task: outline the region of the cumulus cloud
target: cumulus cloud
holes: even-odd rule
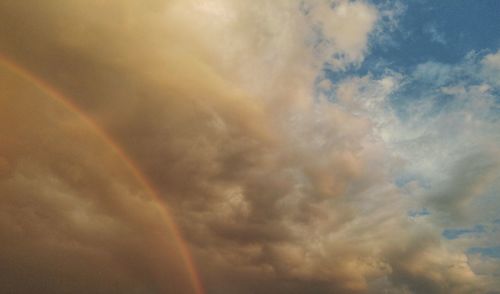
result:
[[[0,51],[58,89],[100,125],[126,151],[155,186],[184,233],[208,293],[472,293],[483,290],[485,283],[471,270],[465,252],[450,248],[440,237],[439,218],[411,219],[406,212],[426,204],[442,212],[456,213],[489,187],[498,165],[487,161],[458,164],[465,175],[449,173],[437,191],[409,183],[402,188],[393,181],[401,170],[431,177],[439,172],[426,167],[441,154],[418,154],[456,144],[445,140],[426,143],[445,134],[446,128],[466,118],[461,126],[473,133],[476,129],[493,130],[480,114],[492,99],[485,87],[465,85],[465,92],[482,98],[478,100],[461,99],[455,108],[420,125],[415,122],[428,114],[432,107],[424,103],[410,105],[416,116],[402,121],[390,99],[409,80],[432,75],[439,87],[448,86],[446,68],[431,63],[422,65],[409,77],[391,72],[381,78],[367,76],[320,83],[324,92],[335,92],[336,98],[315,95],[314,87],[324,66],[336,71],[360,64],[369,50],[369,39],[382,18],[392,14],[363,1],[167,1],[136,3],[132,1],[56,1],[42,5],[31,1],[0,3]],[[123,171],[123,165],[99,143],[92,140],[92,131],[77,131],[78,125],[68,113],[61,119],[52,108],[40,102],[29,109],[38,114],[36,123],[19,115],[31,101],[29,95],[18,103],[10,116],[2,116],[3,126],[14,121],[27,128],[21,131],[2,129],[0,171],[6,206],[2,206],[1,239],[11,239],[3,257],[9,265],[22,264],[20,271],[8,271],[8,266],[0,267],[12,289],[27,292],[50,279],[45,292],[81,292],[153,293],[190,291],[181,260],[170,239],[161,234],[162,223],[154,205]],[[29,231],[13,231],[12,222],[25,222]],[[465,180],[471,185],[464,191],[454,183]],[[32,241],[19,250],[17,238]],[[408,196],[418,194],[430,202],[416,200]],[[38,274],[31,287],[23,283]],[[104,263],[104,272],[91,271]],[[23,263],[16,263],[16,255],[24,256]],[[47,252],[58,256],[47,261]],[[16,143],[21,136],[25,141],[20,147]],[[13,90],[23,89],[23,85],[12,85]],[[440,91],[462,95],[447,88]],[[32,218],[22,216],[27,208]],[[448,162],[451,170],[456,157]],[[13,164],[18,156],[23,163]],[[47,241],[44,235],[56,235]]]

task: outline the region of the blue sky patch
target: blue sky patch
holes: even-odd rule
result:
[[[406,71],[421,63],[432,61],[446,63],[458,63],[469,51],[495,51],[500,45],[500,24],[498,20],[500,8],[500,2],[495,0],[473,1],[460,0],[456,1],[448,0],[439,1],[423,0],[403,1],[407,11],[400,18],[398,28],[390,36],[392,42],[374,43],[371,49],[371,53],[367,58],[367,63],[373,63],[372,59],[381,59],[390,61],[391,67],[401,71]],[[373,1],[377,5],[382,5],[388,1]]]
[[[478,224],[472,228],[448,229],[445,229],[442,234],[446,239],[453,240],[461,237],[464,235],[475,235],[480,234],[485,232],[485,227],[482,225]]]
[[[500,246],[495,246],[497,247],[472,247],[467,250],[467,253],[470,254],[479,254],[483,256],[492,258],[496,258],[500,259]]]

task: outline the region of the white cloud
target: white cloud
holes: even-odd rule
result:
[[[367,47],[369,33],[372,32],[378,19],[378,11],[372,6],[360,1],[341,1],[319,1],[313,2],[309,16],[309,21],[314,25],[318,26],[321,33],[320,40],[320,45],[326,47],[323,53],[332,59],[328,62],[336,69],[341,69],[351,63],[359,64],[363,59]]]
[[[483,76],[488,82],[497,87],[500,87],[500,50],[495,53],[489,54],[484,57],[482,61],[482,67],[483,65],[482,72]]]

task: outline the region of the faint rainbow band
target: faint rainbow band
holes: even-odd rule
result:
[[[203,285],[195,266],[194,261],[189,251],[188,245],[184,239],[180,230],[176,225],[167,206],[161,198],[153,185],[145,176],[140,169],[121,147],[93,120],[82,110],[75,104],[56,89],[41,79],[2,54],[0,52],[0,64],[29,82],[45,94],[61,104],[72,112],[77,114],[98,136],[105,144],[111,147],[113,151],[122,159],[126,166],[132,174],[146,190],[158,203],[161,209],[163,220],[173,235],[185,266],[189,276],[190,281],[196,294],[204,294]]]

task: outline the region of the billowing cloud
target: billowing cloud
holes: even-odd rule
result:
[[[498,210],[491,209],[487,218],[474,217],[486,203],[472,205],[475,199],[491,199],[498,174],[498,142],[489,136],[498,124],[489,117],[493,98],[487,84],[459,84],[454,79],[466,70],[433,62],[422,63],[409,75],[388,70],[382,78],[368,74],[331,81],[321,70],[341,71],[360,66],[370,49],[369,39],[380,35],[381,20],[402,10],[397,4],[392,14],[366,1],[287,1],[173,0],[138,3],[131,1],[55,1],[45,4],[8,1],[0,5],[0,51],[11,59],[58,89],[123,148],[159,192],[185,236],[207,293],[477,293],[491,287],[491,280],[480,275],[477,269],[492,267],[475,255],[472,268],[466,249],[442,238],[440,230],[459,219],[463,225],[486,221]],[[26,85],[9,83],[6,73],[4,87],[13,93],[3,101],[2,126],[15,124],[19,129],[1,128],[0,170],[2,199],[0,237],[4,241],[1,271],[12,291],[28,293],[43,284],[45,293],[77,292],[88,293],[188,293],[192,290],[183,261],[154,201],[150,200],[118,157],[72,114],[63,112],[38,93],[21,94]],[[432,84],[437,93],[457,98],[436,116],[436,99],[413,99],[407,106],[392,103],[414,81]],[[479,78],[493,57],[470,59]],[[409,216],[409,210],[428,209],[431,216]],[[463,152],[469,142],[477,143],[467,154]],[[407,118],[400,115],[406,111],[413,114]],[[26,110],[37,115],[24,117]]]

